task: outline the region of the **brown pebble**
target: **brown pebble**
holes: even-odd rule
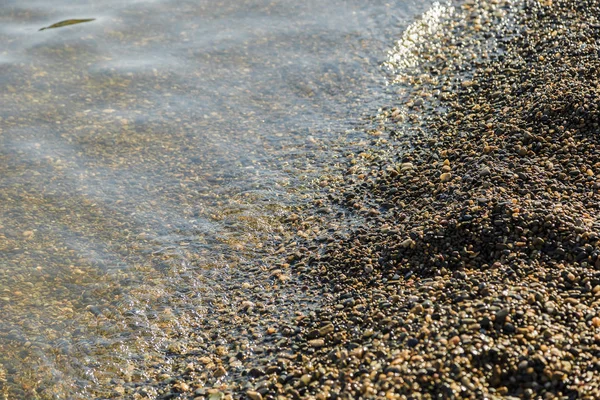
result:
[[[443,172],[440,176],[440,180],[443,182],[447,182],[451,180],[452,176],[452,174],[448,172],[444,173]]]
[[[227,372],[225,368],[221,366],[220,366],[213,372],[214,377],[219,378],[224,376],[227,375]]]
[[[455,336],[450,339],[449,339],[448,343],[451,345],[455,346],[459,344],[460,342],[461,341],[459,336]]]
[[[404,248],[410,248],[414,247],[415,243],[414,240],[413,240],[409,238],[400,243],[400,246]]]
[[[320,336],[324,336],[334,331],[334,327],[333,324],[328,324],[318,330],[318,332]]]
[[[565,299],[565,302],[572,305],[576,305],[579,304],[579,300],[574,298],[573,298],[570,297]]]
[[[252,400],[261,400],[263,399],[262,395],[258,392],[252,390],[248,390],[246,393],[247,396]]]

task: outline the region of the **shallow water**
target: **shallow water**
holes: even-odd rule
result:
[[[371,114],[390,97],[380,65],[410,19],[426,9],[426,4],[403,1],[221,1],[137,0],[121,1],[5,1],[0,4],[0,282],[0,388],[10,396],[81,397],[119,376],[146,373],[131,366],[152,355],[160,360],[173,335],[190,335],[194,327],[225,299],[230,271],[265,262],[267,241],[276,245],[287,234],[279,221],[293,205],[304,202],[306,186],[332,161],[328,146],[354,126],[362,114]],[[95,19],[87,22],[40,30],[68,19]]]

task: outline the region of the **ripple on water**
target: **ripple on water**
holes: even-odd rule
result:
[[[402,10],[403,2],[374,2],[366,6],[360,2],[221,2],[129,1],[94,2],[4,2],[0,20],[0,41],[7,44],[0,54],[0,219],[0,388],[14,397],[71,398],[107,397],[122,393],[133,382],[158,382],[190,354],[210,357],[198,379],[203,382],[215,378],[211,368],[243,351],[250,358],[263,354],[257,344],[278,315],[289,316],[317,301],[282,284],[289,278],[285,263],[270,257],[292,236],[280,223],[291,207],[311,198],[305,190],[333,158],[328,147],[366,104],[374,104],[383,93],[376,60],[388,45],[386,33],[398,30],[390,6]],[[38,31],[43,27],[72,18],[96,18],[91,22]],[[240,376],[244,363],[234,364],[231,376]]]

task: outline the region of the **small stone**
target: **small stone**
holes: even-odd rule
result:
[[[567,374],[562,371],[555,371],[552,376],[552,378],[558,381],[562,381],[566,379],[567,378]]]
[[[281,367],[277,365],[270,365],[266,368],[265,373],[268,374],[273,374],[281,372]]]
[[[489,167],[485,166],[486,167],[482,167],[479,171],[480,176],[487,176],[491,174],[491,171]]]
[[[400,246],[404,248],[413,248],[415,245],[415,241],[409,238],[400,243]]]
[[[255,303],[252,302],[248,300],[245,300],[241,302],[241,306],[243,310],[247,310],[255,307]]]
[[[451,180],[452,176],[451,172],[441,173],[440,178],[441,182],[447,182]]]
[[[518,369],[523,370],[525,370],[528,366],[529,364],[527,360],[522,360],[518,365]]]
[[[250,400],[261,400],[263,399],[262,395],[258,392],[252,390],[248,390],[246,393]]]
[[[402,163],[400,167],[400,171],[402,171],[402,172],[414,169],[414,165],[412,163],[408,162],[406,163]]]
[[[509,333],[514,333],[516,330],[515,326],[511,323],[506,323],[503,328],[504,333],[511,334]]]
[[[312,379],[311,375],[307,374],[304,374],[300,379],[300,380],[306,387],[310,383]]]
[[[415,314],[419,314],[423,313],[424,309],[424,307],[420,304],[418,304],[413,307],[412,312]]]
[[[262,376],[266,374],[265,373],[262,369],[257,368],[253,368],[248,371],[247,375],[252,378],[257,378]]]
[[[189,385],[184,382],[178,382],[174,385],[173,386],[174,388],[181,392],[186,392],[190,390],[190,389]]]
[[[495,321],[501,324],[503,324],[510,312],[510,310],[511,309],[505,308],[496,312],[495,317]]]
[[[450,339],[449,339],[448,343],[454,346],[458,345],[459,344],[461,340],[459,336],[455,336]]]
[[[492,326],[490,319],[487,317],[483,317],[480,321],[480,327],[483,329],[489,330]]]
[[[321,336],[324,336],[328,334],[328,333],[332,333],[334,331],[334,327],[333,324],[328,324],[323,327],[322,327],[318,330],[318,334]]]
[[[315,340],[311,340],[308,342],[311,347],[318,348],[322,347],[325,345],[325,341],[322,339],[313,339]]]
[[[213,372],[214,377],[219,378],[224,376],[227,375],[227,372],[225,368],[221,366],[220,366]]]
[[[555,310],[556,310],[554,302],[548,301],[544,303],[544,309],[547,314],[554,314]]]
[[[212,359],[209,357],[205,356],[198,359],[198,360],[205,365],[212,363]]]

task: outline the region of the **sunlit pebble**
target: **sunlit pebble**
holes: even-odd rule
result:
[[[267,329],[267,334],[271,335],[277,332],[277,329],[274,327],[270,327],[268,328]]]
[[[443,182],[447,182],[451,180],[452,176],[452,174],[448,172],[444,173],[443,172],[440,176],[440,180]]]
[[[460,342],[460,337],[456,336],[455,336],[448,340],[448,342],[449,344],[455,346],[459,344]]]
[[[263,397],[259,392],[252,390],[248,390],[246,393],[246,394],[250,400],[262,400],[263,398]]]

